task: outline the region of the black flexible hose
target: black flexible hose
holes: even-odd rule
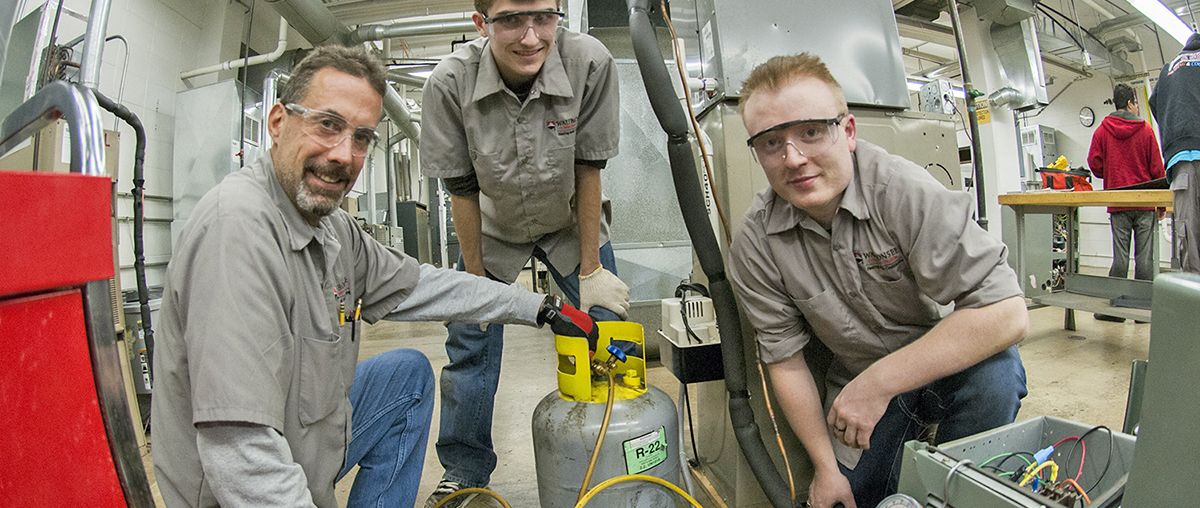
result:
[[[147,360],[151,376],[153,380],[153,363],[154,341],[149,302],[149,291],[146,274],[143,233],[144,227],[144,207],[143,203],[144,187],[144,165],[146,141],[146,133],[138,116],[122,105],[116,103],[96,89],[91,89],[99,106],[113,114],[128,124],[135,131],[135,144],[133,174],[133,227],[134,243],[133,248],[135,259],[134,265],[142,326],[147,353]]]
[[[708,220],[702,192],[688,136],[687,120],[678,103],[649,18],[649,0],[628,0],[630,29],[635,55],[651,105],[660,124],[668,137],[668,154],[677,197],[688,233],[701,266],[708,280],[718,323],[732,426],[743,455],[771,504],[776,508],[785,508],[793,506],[785,483],[771,460],[754,420],[753,411],[749,403],[740,316],[716,238]]]

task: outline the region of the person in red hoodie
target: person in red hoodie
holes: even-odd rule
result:
[[[1165,177],[1165,170],[1159,146],[1151,125],[1140,117],[1140,108],[1132,88],[1124,84],[1117,84],[1113,91],[1113,102],[1116,110],[1105,118],[1093,136],[1088,156],[1088,160],[1092,173],[1103,180],[1103,189],[1116,189]],[[1109,207],[1113,253],[1109,277],[1127,278],[1131,235],[1136,240],[1134,279],[1152,280],[1154,265],[1152,239],[1152,229],[1157,222],[1154,208]],[[1097,314],[1096,319],[1121,322],[1121,318]]]

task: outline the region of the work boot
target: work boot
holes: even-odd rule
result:
[[[458,496],[438,507],[439,502],[465,487],[457,482],[444,479],[443,478],[433,492],[427,499],[424,505],[424,508],[455,508],[465,507],[472,500],[478,496],[477,492]]]

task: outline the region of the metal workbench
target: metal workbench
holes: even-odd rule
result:
[[[1043,191],[1007,194],[999,196],[999,204],[1008,206],[1015,212],[1017,233],[1016,243],[1011,250],[1016,257],[1015,268],[1023,289],[1028,283],[1025,256],[1025,215],[1030,214],[1063,214],[1068,217],[1066,252],[1065,289],[1034,296],[1032,300],[1037,304],[1065,308],[1064,329],[1075,330],[1074,309],[1146,322],[1151,321],[1151,310],[1146,309],[1112,305],[1112,299],[1119,297],[1149,303],[1152,293],[1152,282],[1129,279],[1076,274],[1077,220],[1074,208],[1091,206],[1148,207],[1172,208],[1172,194],[1171,190],[1104,190],[1099,191]],[[1157,228],[1154,228],[1151,244],[1157,247]],[[1155,266],[1157,272],[1158,263],[1156,255]]]

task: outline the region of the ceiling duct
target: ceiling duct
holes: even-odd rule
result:
[[[1036,28],[1039,44],[1043,52],[1066,60],[1086,69],[1099,70],[1110,69],[1112,75],[1125,75],[1134,73],[1134,66],[1121,55],[1113,52],[1110,47],[1122,53],[1137,51],[1140,45],[1132,41],[1112,41],[1107,47],[1081,30],[1077,33],[1071,33],[1055,22],[1047,15],[1040,13],[1033,18]]]
[[[992,21],[998,25],[1011,26],[1031,17],[1035,14],[1034,0],[978,0],[974,2],[977,16]]]
[[[992,41],[1009,87],[1013,88],[1019,99],[1011,102],[1013,109],[1019,111],[1047,104],[1048,98],[1045,83],[1045,74],[1042,62],[1038,38],[1032,18],[1028,18],[1014,25],[1004,26],[995,23],[991,29]]]

